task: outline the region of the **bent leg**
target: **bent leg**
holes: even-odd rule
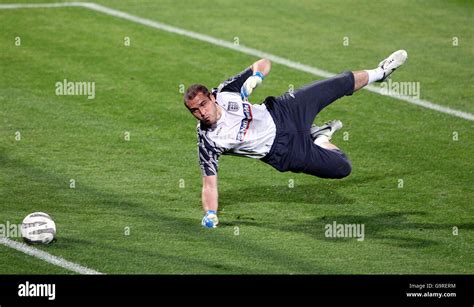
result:
[[[351,173],[352,169],[351,163],[347,157],[343,152],[338,149],[326,149],[319,146],[315,144],[312,145],[310,159],[308,159],[307,164],[303,172],[308,174],[323,178],[338,179],[346,177]]]

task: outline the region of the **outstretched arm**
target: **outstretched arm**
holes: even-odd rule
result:
[[[202,199],[202,204],[204,212],[206,212],[210,210],[215,211],[217,212],[218,206],[218,192],[217,179],[217,175],[213,175],[215,176],[203,176]]]
[[[218,170],[218,162],[219,156],[225,149],[216,145],[212,140],[208,138],[206,131],[201,130],[200,125],[198,125],[198,154],[202,175],[202,204],[205,214],[201,224],[208,228],[217,226],[218,222],[217,216],[218,202],[217,176]]]
[[[203,227],[210,228],[216,228],[219,222],[217,215],[218,201],[217,176],[217,175],[211,176],[203,176],[202,203],[205,214],[201,223]]]

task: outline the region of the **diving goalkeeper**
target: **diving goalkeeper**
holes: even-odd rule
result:
[[[220,154],[236,155],[259,159],[269,164],[281,172],[301,172],[318,177],[339,179],[348,176],[351,172],[351,164],[346,155],[331,142],[332,135],[343,126],[340,120],[330,121],[319,127],[312,124],[319,112],[334,101],[346,95],[351,95],[356,91],[373,82],[382,82],[407,60],[407,52],[402,49],[393,53],[372,70],[348,71],[328,79],[309,84],[293,92],[289,92],[277,97],[269,96],[260,104],[250,104],[248,99],[252,92],[265,78],[270,73],[271,63],[268,59],[261,59],[239,74],[225,81],[211,90],[200,84],[191,85],[184,94],[184,104],[199,122],[197,127],[198,145],[198,155],[203,179],[202,198],[204,213],[202,225],[208,228],[215,228],[218,224],[218,161]]]

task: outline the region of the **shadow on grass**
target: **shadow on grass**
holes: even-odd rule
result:
[[[194,219],[180,216],[164,208],[134,200],[129,197],[114,193],[107,193],[95,188],[82,184],[73,190],[68,188],[66,179],[68,175],[61,176],[9,157],[0,150],[0,170],[8,180],[10,188],[16,189],[15,185],[23,185],[22,192],[27,191],[28,195],[12,193],[7,195],[1,202],[22,205],[15,213],[21,216],[27,213],[38,210],[38,204],[49,204],[40,206],[53,215],[74,216],[71,220],[80,225],[77,231],[87,231],[94,235],[93,239],[87,239],[70,237],[60,238],[49,250],[61,250],[69,255],[76,254],[77,258],[83,253],[94,253],[98,258],[97,263],[101,263],[100,259],[108,259],[99,267],[93,267],[99,271],[109,266],[111,261],[132,257],[137,258],[125,270],[135,269],[137,273],[161,273],[153,267],[159,268],[169,264],[179,273],[286,273],[290,272],[301,273],[315,273],[319,272],[330,273],[329,269],[319,267],[313,262],[302,255],[294,254],[271,244],[264,244],[256,240],[237,240],[223,228],[212,231],[200,227],[200,215]],[[143,227],[157,233],[145,234],[142,240],[136,240],[126,244],[120,239],[116,246],[110,241],[117,238],[115,231],[119,222],[128,220],[141,222]],[[227,259],[215,259],[209,254],[215,249],[235,253],[235,258]],[[185,246],[179,254],[172,254],[165,246],[173,243]],[[168,232],[173,240],[165,243],[153,241],[153,238],[162,239]],[[201,242],[202,248],[185,247],[187,242]],[[76,260],[82,264],[87,265],[79,259],[72,257],[72,261]],[[114,266],[114,273],[121,268]],[[122,260],[125,267],[128,264],[126,260]],[[248,264],[240,266],[239,261]],[[106,230],[101,238],[100,232]],[[161,248],[154,248],[155,243]],[[60,223],[69,223],[64,221],[56,221]]]
[[[424,238],[423,231],[443,229],[450,234],[454,225],[461,229],[474,229],[474,223],[449,224],[437,223],[427,223],[411,222],[409,218],[417,216],[426,216],[428,213],[421,211],[392,211],[370,215],[343,215],[321,216],[310,222],[295,224],[277,228],[283,231],[304,233],[313,237],[319,240],[323,240],[328,242],[341,243],[347,242],[347,240],[355,240],[355,238],[325,238],[325,226],[328,224],[332,225],[335,221],[338,224],[364,224],[365,240],[376,240],[379,242],[402,248],[423,248],[442,244],[440,241]],[[401,233],[406,233],[405,237]],[[392,233],[397,232],[397,234]]]
[[[244,188],[228,188],[219,190],[220,201],[220,205],[229,205],[236,200],[243,202],[257,202],[294,203],[317,204],[331,205],[335,204],[339,205],[344,204],[350,205],[355,203],[355,199],[342,194],[337,191],[343,187],[356,187],[362,185],[374,185],[376,181],[386,180],[386,174],[372,174],[368,175],[351,176],[342,180],[330,180],[304,175],[315,180],[313,183],[305,183],[301,184],[295,183],[291,189],[288,185],[280,184],[255,185],[251,182]],[[398,173],[398,177],[411,173]],[[269,171],[277,173],[274,169]]]
[[[354,204],[354,199],[343,196],[334,189],[322,184],[315,183],[315,184],[308,184],[296,185],[293,189],[285,185],[255,185],[249,184],[248,187],[240,189],[228,189],[220,191],[219,192],[220,201],[223,206],[230,205],[230,201],[248,202],[285,203],[326,204]]]
[[[327,239],[324,235],[324,226],[335,221],[340,224],[352,224],[357,223],[365,225],[365,240],[372,240],[402,248],[422,248],[441,244],[437,241],[422,236],[423,230],[451,229],[451,224],[417,223],[409,221],[411,216],[425,216],[425,212],[419,211],[385,212],[372,215],[320,215],[309,221],[303,222],[279,222],[267,223],[243,217],[231,222],[223,223],[221,229],[211,231],[200,228],[198,215],[195,219],[182,216],[158,205],[156,206],[116,193],[108,193],[83,184],[74,191],[69,190],[64,179],[67,175],[61,176],[57,175],[0,154],[0,168],[10,184],[32,184],[25,201],[33,199],[39,203],[51,203],[51,210],[58,210],[63,214],[71,214],[85,222],[100,223],[101,229],[112,229],[118,221],[134,220],[144,224],[145,228],[160,235],[145,235],[142,240],[137,240],[126,244],[122,242],[116,244],[110,243],[110,235],[105,235],[103,239],[85,240],[66,238],[55,245],[58,249],[62,246],[73,251],[86,249],[105,259],[121,259],[129,257],[136,257],[132,265],[124,261],[125,271],[160,273],[158,269],[166,265],[172,266],[179,273],[283,273],[287,272],[306,273],[332,273],[329,268],[314,262],[312,256],[295,253],[285,247],[280,248],[271,242],[260,241],[255,237],[248,240],[237,241],[226,233],[226,226],[245,225],[261,228],[263,237],[266,229],[304,234],[314,239],[337,244],[349,239]],[[328,184],[301,184],[292,189],[279,186],[253,186],[243,189],[226,189],[223,197],[242,201],[287,203],[289,202],[326,205],[339,204],[353,204],[355,200],[341,195],[333,188],[329,189]],[[166,243],[185,246],[178,255],[166,249],[166,244],[156,241],[169,232],[172,241]],[[230,259],[209,259],[208,253],[216,248],[237,254]],[[455,225],[463,229],[474,229],[474,223]],[[186,243],[200,242],[202,249],[193,247],[186,248]],[[6,197],[20,197],[12,200],[13,204],[24,196],[9,194]],[[120,270],[119,260],[113,268],[114,273]],[[22,210],[35,210],[35,203],[31,203],[29,207]],[[96,228],[95,224],[85,225],[81,222],[81,227]],[[109,263],[104,262],[103,267],[107,270]],[[9,203],[8,198],[4,198],[3,203]],[[155,249],[154,243],[161,247]],[[243,265],[251,262],[253,266]]]
[[[474,229],[474,223],[451,224],[410,222],[412,217],[421,216],[426,216],[428,212],[420,211],[392,211],[369,215],[339,215],[327,216],[321,215],[310,221],[306,221],[302,223],[284,222],[279,224],[261,223],[250,216],[238,215],[234,221],[221,223],[221,226],[239,226],[243,225],[261,227],[279,231],[301,233],[319,240],[336,243],[347,243],[355,238],[337,239],[325,237],[325,224],[331,224],[335,221],[339,224],[364,224],[365,232],[365,240],[376,240],[381,243],[402,248],[423,248],[441,244],[440,241],[426,238],[423,231],[444,229],[450,233],[453,226],[463,229]],[[248,202],[281,203],[285,204],[294,203],[321,205],[353,205],[355,200],[339,193],[336,189],[340,188],[339,183],[346,185],[357,185],[364,184],[385,179],[385,174],[369,176],[364,176],[339,182],[322,183],[316,180],[314,184],[295,185],[294,189],[284,185],[253,185],[240,189],[228,189],[220,192],[222,208],[233,205],[229,202],[234,199],[242,203]]]

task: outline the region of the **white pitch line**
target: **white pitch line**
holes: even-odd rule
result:
[[[336,74],[300,63],[255,49],[239,45],[235,45],[234,43],[219,39],[206,35],[186,30],[144,18],[139,17],[128,13],[113,9],[94,3],[81,3],[81,6],[116,17],[124,19],[150,27],[202,41],[218,46],[234,50],[246,54],[262,58],[267,58],[273,62],[286,66],[290,68],[309,73],[321,77],[328,78],[336,75]],[[469,113],[436,104],[430,101],[420,99],[416,99],[412,97],[392,94],[388,95],[382,93],[382,89],[372,86],[364,88],[376,94],[387,96],[413,104],[429,109],[472,121],[474,121],[474,114]]]
[[[66,260],[60,257],[55,256],[48,253],[27,245],[19,242],[13,241],[7,238],[0,238],[0,244],[24,253],[26,254],[45,261],[49,263],[76,273],[88,275],[98,275],[103,274],[99,272],[80,265]]]
[[[140,17],[121,11],[103,6],[95,3],[83,2],[67,2],[65,3],[25,4],[0,4],[0,9],[40,8],[63,7],[81,7],[86,8],[112,16],[120,18],[160,30],[184,36],[236,51],[246,54],[262,58],[267,58],[273,62],[286,66],[290,68],[311,74],[321,77],[328,78],[336,75],[336,74],[300,63],[255,49],[235,44],[221,39],[172,26],[145,18]],[[414,97],[400,95],[383,93],[381,89],[374,86],[368,86],[364,88],[371,92],[403,101],[419,106],[467,120],[474,121],[474,114],[446,107],[427,100],[412,98]]]
[[[377,87],[372,85],[370,85],[363,88],[369,91],[383,96],[387,96],[416,105],[429,109],[464,119],[474,121],[474,114],[450,108],[445,106],[439,105],[430,101],[403,95],[399,95],[395,94],[387,95],[382,88]]]
[[[63,3],[37,3],[29,4],[31,3],[13,4],[0,4],[0,9],[12,9],[33,8],[47,8],[68,7],[78,7],[83,6],[83,2],[67,2]]]

